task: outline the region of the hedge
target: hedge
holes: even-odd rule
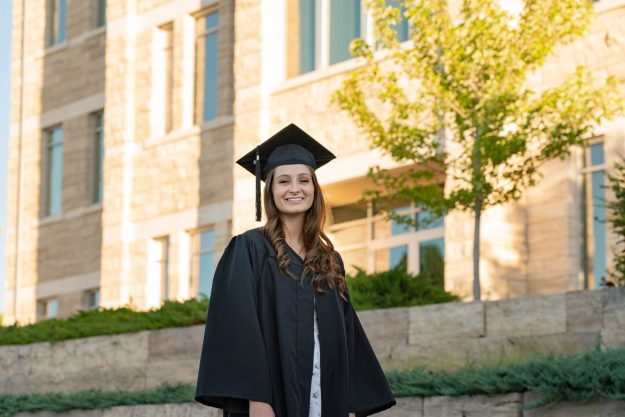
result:
[[[25,326],[16,326],[0,327],[0,345],[12,345],[51,341],[51,342],[102,335],[107,335],[175,327],[189,326],[204,323],[208,306],[208,300],[191,299],[184,302],[168,301],[161,308],[148,311],[136,311],[130,308],[102,309],[90,311],[81,311],[66,319],[52,319]],[[368,275],[361,271],[352,277],[348,275],[347,280],[352,301],[357,310],[380,308],[412,306],[457,300],[457,298],[431,283],[427,278],[411,275],[400,267],[392,270]]]
[[[175,327],[181,327],[204,323],[208,306],[208,300],[199,301],[194,299],[183,302],[166,302],[161,308],[153,310],[140,312],[126,307],[114,309],[102,309],[90,311],[81,311],[66,319],[52,319],[25,326],[16,326],[0,327],[0,345],[6,345],[25,344],[48,341],[57,341],[101,335],[107,335]]]

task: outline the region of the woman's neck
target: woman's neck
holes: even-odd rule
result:
[[[291,216],[282,216],[282,221],[284,229],[285,237],[287,243],[297,246],[301,246],[303,243],[303,234],[304,220],[305,216],[303,215]]]

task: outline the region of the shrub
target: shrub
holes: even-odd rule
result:
[[[161,308],[147,311],[135,311],[126,307],[111,309],[102,309],[90,311],[81,311],[66,319],[52,319],[25,326],[16,325],[5,327],[0,327],[0,345],[24,344],[48,341],[57,341],[101,335],[106,335],[174,327],[187,326],[204,323],[208,306],[208,300],[199,301],[194,299],[183,302],[167,301]]]
[[[347,284],[349,288],[351,301],[355,309],[361,310],[396,307],[404,307],[457,301],[459,298],[436,285],[424,274],[414,275],[410,274],[402,265],[387,271],[368,274],[359,269],[355,276],[347,276]]]

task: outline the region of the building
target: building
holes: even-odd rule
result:
[[[288,122],[295,122],[339,155],[339,162],[318,172],[333,212],[334,224],[328,229],[351,272],[356,265],[371,271],[389,268],[405,259],[410,270],[433,268],[445,261],[445,287],[463,296],[470,297],[472,229],[468,216],[455,212],[431,227],[416,231],[383,219],[372,206],[359,202],[369,166],[376,163],[393,168],[393,161],[370,148],[348,118],[328,104],[329,97],[355,63],[346,50],[350,40],[365,33],[367,17],[358,0],[91,0],[14,0],[8,218],[6,254],[5,323],[26,322],[70,314],[79,309],[128,305],[146,309],[167,301],[209,294],[215,262],[231,236],[253,226],[253,180],[233,161]],[[610,249],[616,240],[603,220],[605,212],[600,203],[605,170],[615,162],[617,151],[625,152],[625,123],[615,121],[604,125],[588,151],[579,150],[567,160],[547,163],[542,184],[530,190],[519,204],[491,209],[483,216],[483,296],[492,299],[597,286],[610,261]],[[595,5],[599,16],[587,36],[561,51],[535,80],[548,85],[565,68],[581,63],[625,77],[625,31],[619,23],[625,16],[625,0],[603,0]],[[410,205],[397,208],[418,215]]]

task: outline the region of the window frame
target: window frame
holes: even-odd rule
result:
[[[366,217],[329,225],[328,232],[333,235],[339,230],[354,228],[364,226],[366,235],[364,241],[350,244],[342,245],[333,239],[336,248],[340,253],[365,249],[366,253],[367,265],[360,265],[366,272],[371,273],[376,272],[376,253],[382,251],[405,245],[407,249],[407,268],[409,272],[416,274],[420,272],[420,244],[442,238],[444,248],[444,218],[441,224],[409,231],[395,235],[379,237],[375,237],[375,226],[381,222],[390,222],[383,213],[375,214],[372,203],[367,203],[367,212]],[[404,214],[415,218],[419,210],[412,202]],[[349,273],[349,268],[347,264],[346,269]]]
[[[67,0],[47,0],[46,5],[45,43],[47,48],[53,47],[66,41],[67,37]]]
[[[59,297],[49,297],[43,299],[37,300],[36,307],[36,321],[38,322],[51,319],[58,318],[60,314],[58,314],[60,306]],[[55,315],[50,315],[50,307],[52,303],[56,303]],[[45,311],[42,315],[42,306]]]
[[[107,26],[106,12],[107,10],[107,0],[93,0],[94,4],[93,5],[93,28],[96,29]]]
[[[219,83],[220,43],[221,21],[222,17],[218,8],[213,6],[194,14],[195,19],[194,40],[194,95],[193,118],[195,125],[201,125],[213,122],[220,117]],[[214,94],[215,94],[214,113],[211,117],[205,118],[206,114],[206,97],[204,97],[206,72],[206,58],[203,53],[204,61],[200,71],[200,46],[206,49],[206,39],[212,35],[216,35],[215,85]],[[216,15],[217,19],[216,25],[207,30],[205,19],[212,15]]]
[[[100,303],[101,297],[100,288],[92,288],[94,289],[84,290],[84,304],[86,311],[90,311],[99,309],[101,302]],[[95,301],[95,304],[91,304],[92,296]]]
[[[91,139],[92,147],[92,162],[90,191],[90,200],[91,204],[101,204],[103,199],[104,175],[105,140],[104,133],[104,111],[103,109],[90,114]]]
[[[63,125],[60,124],[48,127],[43,132],[43,150],[44,160],[43,166],[44,170],[42,199],[43,203],[42,212],[42,217],[49,217],[59,215],[63,213],[63,184],[64,136],[64,132]],[[53,178],[53,168],[52,153],[56,147],[60,147],[60,156],[59,180],[58,211],[55,211],[52,206],[53,195],[52,195],[54,187],[52,186]],[[61,136],[58,142],[51,141],[54,136],[54,131],[61,131]]]
[[[596,234],[594,229],[595,219],[592,176],[596,173],[603,172],[603,186],[600,186],[604,198],[607,184],[607,168],[605,147],[606,143],[605,138],[601,137],[597,137],[588,141],[586,146],[582,149],[581,156],[582,160],[580,173],[581,177],[580,191],[581,215],[582,240],[581,245],[581,259],[580,266],[582,278],[582,285],[584,289],[595,288],[600,288],[604,285],[599,278],[595,276],[596,240]],[[603,207],[605,218],[596,222],[603,223],[603,229],[605,241],[602,242],[605,249],[602,255],[602,261],[606,266],[606,274],[607,272],[608,251],[607,240],[607,207]],[[602,163],[593,165],[591,151],[592,145],[602,144]],[[607,278],[607,275],[602,278]]]
[[[211,288],[216,266],[217,256],[217,247],[216,240],[217,236],[215,226],[207,226],[195,230],[190,233],[192,238],[191,243],[190,276],[190,286],[191,292],[198,299],[203,297],[203,295],[210,297],[210,290],[208,294],[202,294],[200,293],[201,275],[201,254],[212,253],[213,257],[212,266],[213,264],[213,276],[211,279]],[[210,232],[214,233],[214,245],[210,248],[201,248],[201,238],[203,233]]]

